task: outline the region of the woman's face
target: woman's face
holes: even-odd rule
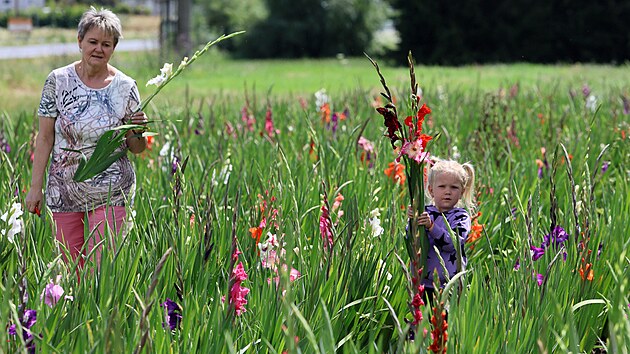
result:
[[[108,63],[115,49],[114,40],[113,36],[107,34],[99,28],[92,28],[87,31],[83,39],[79,41],[79,47],[82,52],[82,61],[93,66],[106,66]]]

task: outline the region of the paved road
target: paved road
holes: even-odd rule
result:
[[[59,55],[76,54],[78,55],[78,45],[74,41],[73,43],[53,44],[30,45],[24,46],[0,46],[0,60],[5,59],[34,58],[38,57]],[[159,49],[159,45],[157,40],[151,39],[144,40],[140,39],[136,40],[128,40],[122,39],[116,47],[117,52],[126,51],[139,51]]]

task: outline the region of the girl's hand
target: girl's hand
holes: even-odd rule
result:
[[[419,226],[423,226],[427,228],[430,232],[433,228],[434,223],[431,219],[431,218],[427,212],[423,212],[417,219],[417,222]]]
[[[424,226],[430,231],[432,230],[433,226],[433,222],[430,217],[428,213],[429,212],[423,212],[419,216],[418,215],[417,222],[419,226]],[[409,206],[407,210],[407,215],[409,219],[413,219],[413,210],[411,206]]]
[[[433,222],[430,217],[428,213],[429,212],[423,212],[418,218],[417,223],[418,221],[418,225],[423,226],[424,226],[430,230],[431,230],[433,226]]]

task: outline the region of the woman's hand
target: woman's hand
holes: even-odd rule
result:
[[[127,144],[131,152],[135,154],[141,153],[145,150],[147,142],[145,137],[142,136],[142,134],[146,129],[146,125],[148,121],[146,114],[141,111],[130,114],[128,123],[131,124],[142,125],[144,129],[140,130],[135,130],[133,129],[127,132],[126,137]]]
[[[148,121],[146,114],[142,111],[138,111],[130,115],[129,119],[129,123],[132,124],[141,125],[145,126],[143,130],[143,131],[146,130],[146,125]],[[140,133],[142,132],[138,133],[137,131],[133,131],[134,134],[142,134]]]
[[[38,216],[41,215],[41,211],[43,199],[43,194],[41,189],[31,189],[27,195],[25,201],[26,209],[31,213],[37,214]]]

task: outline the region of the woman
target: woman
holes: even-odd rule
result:
[[[122,124],[146,124],[147,118],[143,112],[137,111],[140,104],[139,92],[135,81],[111,65],[109,61],[122,34],[120,19],[110,10],[92,8],[83,14],[78,26],[78,47],[82,55],[81,60],[52,71],[45,82],[38,111],[39,131],[36,142],[31,188],[26,198],[26,207],[30,213],[39,213],[42,208],[43,195],[42,189],[45,170],[52,151],[52,158],[47,177],[46,203],[52,213],[56,228],[56,239],[62,243],[62,251],[65,262],[77,261],[81,268],[85,261],[84,256],[90,254],[94,248],[94,260],[99,266],[102,247],[100,243],[106,228],[119,235],[126,216],[125,205],[132,204],[135,191],[135,173],[129,160],[126,156],[118,160],[105,171],[84,182],[76,182],[72,179],[81,157],[79,150],[89,157],[99,137],[107,131]],[[127,148],[134,153],[141,153],[146,147],[146,140],[140,132],[129,131],[121,149]],[[105,244],[115,245],[113,239]]]

